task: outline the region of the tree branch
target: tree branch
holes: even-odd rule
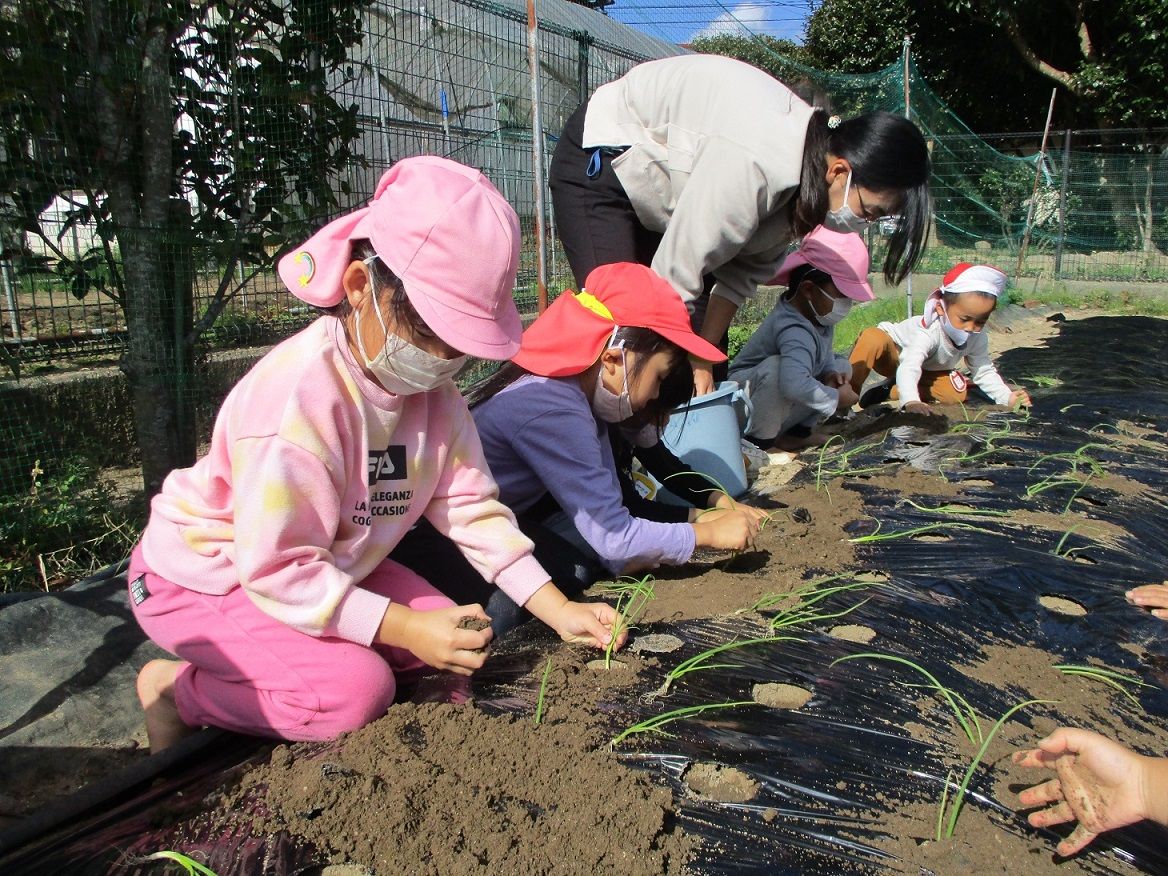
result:
[[[1074,74],[1058,69],[1038,56],[1026,41],[1021,32],[1016,19],[1012,13],[1006,12],[1004,16],[1004,23],[1007,34],[1024,61],[1029,66],[1037,72],[1061,85],[1072,93],[1077,95],[1081,93],[1081,89],[1078,85]]]

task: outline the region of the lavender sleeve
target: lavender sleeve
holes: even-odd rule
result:
[[[624,506],[606,426],[596,420],[580,388],[560,379],[516,385],[507,394],[510,404],[500,406],[493,414],[507,418],[510,448],[535,474],[611,572],[618,575],[623,569],[685,563],[695,548],[695,532],[689,523],[662,523],[632,516]]]

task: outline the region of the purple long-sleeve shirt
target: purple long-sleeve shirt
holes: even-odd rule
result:
[[[500,490],[500,500],[520,515],[535,504],[544,494],[549,492],[611,572],[686,562],[695,548],[695,531],[689,523],[662,523],[634,517],[623,504],[606,424],[597,418],[576,379],[524,376],[472,410],[489,466]]]

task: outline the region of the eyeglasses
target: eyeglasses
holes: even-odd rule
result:
[[[857,185],[855,189],[861,207],[860,216],[867,222],[878,222],[888,220],[897,219],[894,215],[878,210],[869,211],[864,202],[859,186]]]

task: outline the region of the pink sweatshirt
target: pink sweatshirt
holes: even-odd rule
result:
[[[258,608],[301,632],[371,644],[390,600],[358,586],[423,514],[439,531],[451,538],[485,579],[496,584],[521,606],[550,578],[532,555],[532,543],[517,529],[512,512],[500,502],[465,402],[453,383],[427,393],[394,396],[366,377],[348,347],[340,321],[327,315],[271,350],[236,384],[219,411],[209,452],[191,468],[173,471],[152,503],[151,518],[142,539],[144,558],[154,572],[193,590],[220,595],[242,585]]]

